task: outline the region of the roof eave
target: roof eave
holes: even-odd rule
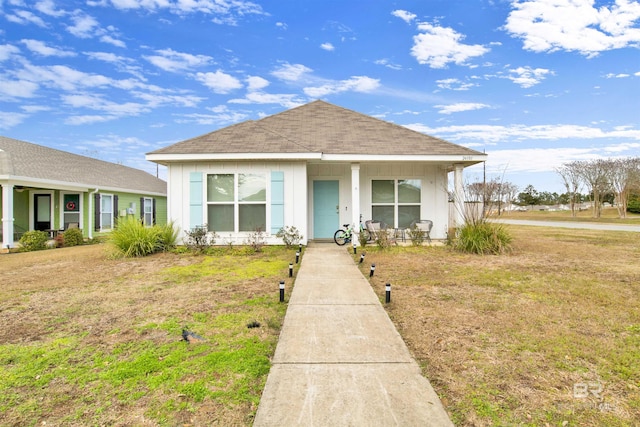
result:
[[[190,154],[186,153],[180,154],[157,154],[149,153],[144,157],[149,161],[165,165],[169,163],[195,161],[230,160],[319,160],[323,157],[321,153],[202,153]]]
[[[96,184],[78,183],[43,179],[19,176],[5,175],[0,175],[0,182],[4,182],[17,186],[44,188],[66,191],[81,192],[93,191],[96,190],[123,193],[142,194],[166,197],[166,193],[154,191],[106,186]]]

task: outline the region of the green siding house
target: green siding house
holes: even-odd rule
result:
[[[120,218],[131,217],[139,218],[146,225],[167,223],[167,197],[166,182],[144,171],[5,137],[0,136],[0,210],[2,218],[2,227],[0,231],[3,251],[12,248],[23,233],[30,230],[44,230],[54,235],[69,228],[80,228],[86,238],[90,238],[110,232]]]

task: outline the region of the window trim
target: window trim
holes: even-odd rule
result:
[[[373,208],[377,206],[384,207],[393,207],[393,224],[387,224],[394,228],[399,228],[399,207],[410,206],[418,206],[422,212],[422,203],[423,197],[422,193],[423,187],[423,180],[420,178],[378,178],[376,179],[371,179],[370,185],[371,191],[371,211],[373,217]],[[399,181],[418,181],[420,184],[420,201],[411,203],[403,202],[399,202]],[[393,181],[394,198],[394,202],[373,202],[374,181]]]
[[[204,206],[204,215],[208,222],[209,206],[233,206],[233,230],[213,230],[217,233],[250,233],[256,230],[240,230],[240,206],[255,205],[264,206],[264,225],[261,232],[268,234],[269,214],[270,186],[269,173],[265,171],[258,172],[256,171],[243,171],[241,172],[208,172],[204,174],[203,196]],[[209,201],[208,193],[209,175],[233,175],[233,200],[221,201]],[[257,175],[262,177],[265,191],[265,196],[263,201],[252,201],[240,200],[240,190],[239,175]],[[209,228],[212,226],[208,224]]]
[[[114,221],[115,205],[115,195],[110,193],[100,193],[100,231],[112,231],[115,227]],[[110,198],[111,202],[111,211],[106,213],[103,209],[103,205],[105,197]],[[110,215],[110,227],[106,228],[103,223],[103,215],[107,213],[111,214]]]
[[[153,212],[153,198],[149,197],[142,197],[143,201],[143,206],[141,207],[143,215],[143,223],[145,227],[151,227],[154,225]],[[146,207],[147,201],[149,204],[149,208],[150,208],[149,212],[146,212]],[[147,223],[147,215],[149,215],[149,220]]]

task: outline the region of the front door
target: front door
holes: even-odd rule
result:
[[[335,232],[339,227],[339,181],[313,181],[313,188],[314,239],[332,238]]]
[[[34,229],[42,231],[52,229],[51,220],[51,194],[34,194]]]

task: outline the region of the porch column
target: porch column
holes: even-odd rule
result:
[[[456,228],[461,227],[464,223],[465,201],[463,179],[463,172],[464,166],[456,163],[454,171],[454,202],[455,208],[454,225]]]
[[[359,230],[360,212],[360,164],[355,163],[351,165],[351,191],[352,213],[352,222],[356,230]],[[357,244],[357,238],[353,241]]]
[[[2,224],[3,236],[2,249],[10,248],[14,247],[14,242],[13,238],[14,234],[14,221],[13,210],[14,212],[13,204],[14,200],[13,196],[14,186],[13,184],[2,184]]]

